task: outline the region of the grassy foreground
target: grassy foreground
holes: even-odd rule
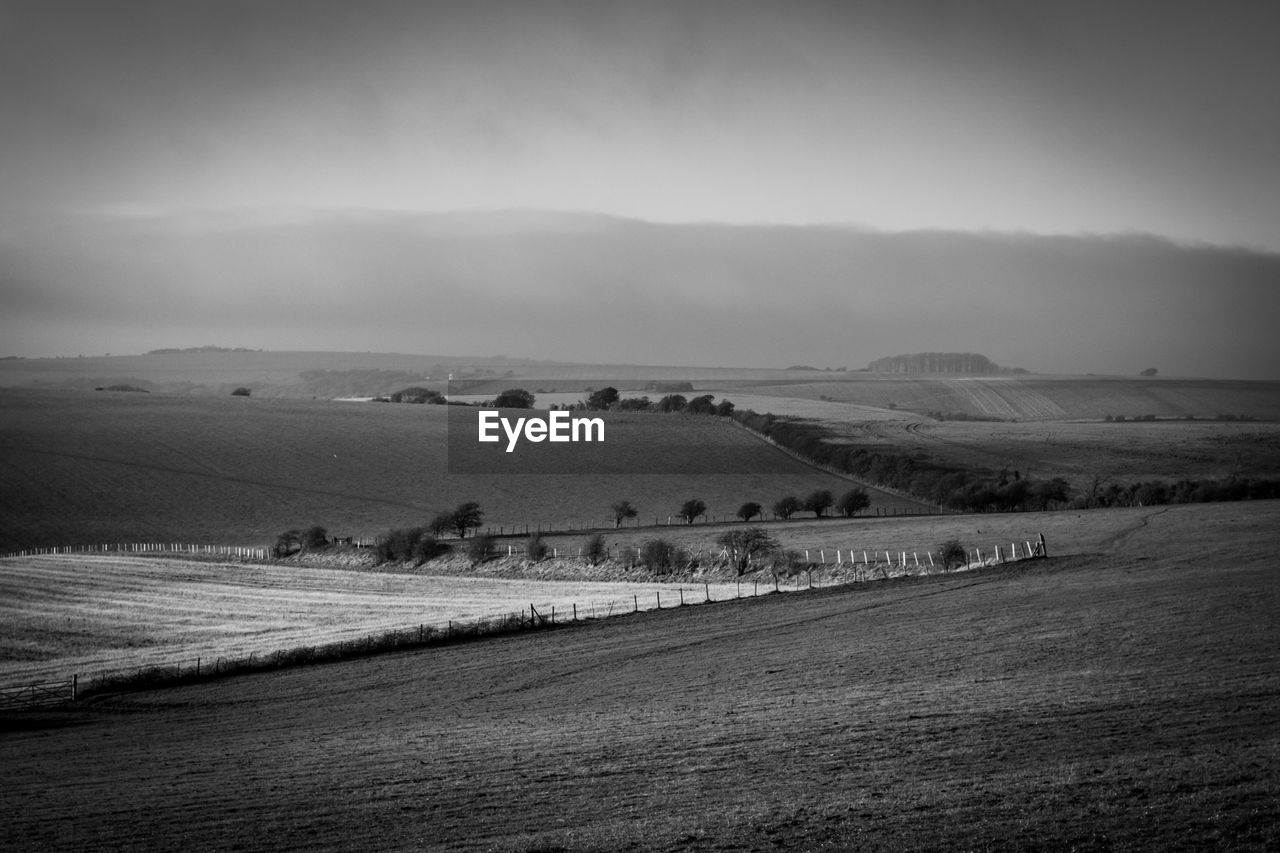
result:
[[[0,762],[9,770],[0,843],[5,849],[83,848],[550,850],[877,850],[930,849],[1266,850],[1280,845],[1280,594],[1273,571],[1277,534],[1260,507],[1196,524],[1196,509],[1148,512],[1078,554],[976,574],[928,577],[644,614],[545,634],[492,640],[98,700],[83,708],[17,717],[0,740]]]

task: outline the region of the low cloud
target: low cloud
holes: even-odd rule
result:
[[[921,350],[981,351],[1000,363],[1044,372],[1133,372],[1154,365],[1165,374],[1280,379],[1280,345],[1272,327],[1280,284],[1280,256],[1241,249],[1181,244],[1142,235],[1049,237],[1021,234],[940,232],[883,233],[846,228],[651,224],[600,216],[532,212],[435,215],[376,213],[294,214],[270,217],[87,217],[7,229],[0,244],[0,289],[6,310],[0,326],[13,353],[136,352],[162,346],[216,343],[273,349],[329,349],[473,354],[495,352],[586,362],[769,366],[797,363],[858,367],[882,355]]]

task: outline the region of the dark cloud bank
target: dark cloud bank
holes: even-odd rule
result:
[[[858,367],[882,355],[919,350],[969,350],[1036,371],[1133,373],[1154,365],[1163,373],[1230,378],[1280,378],[1280,338],[1275,332],[1280,255],[1204,245],[1183,245],[1143,235],[1083,236],[940,232],[887,233],[832,227],[661,225],[594,215],[493,212],[449,215],[384,214],[280,215],[253,223],[223,215],[159,218],[63,220],[4,233],[0,251],[0,286],[8,313],[2,327],[12,353],[138,352],[157,347],[213,343],[271,349],[316,349],[518,355],[588,362],[764,366],[798,363]]]

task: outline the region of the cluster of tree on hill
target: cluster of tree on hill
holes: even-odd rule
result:
[[[716,402],[714,395],[706,394],[690,398],[678,393],[668,394],[656,400],[652,400],[647,396],[622,398],[616,388],[609,387],[592,391],[584,402],[567,408],[594,411],[606,411],[610,410],[634,412],[684,413],[728,417],[734,410],[734,404],[727,399]]]
[[[728,400],[715,401],[714,395],[708,394],[690,398],[678,393],[670,393],[654,401],[647,396],[623,398],[617,388],[608,386],[603,388],[589,390],[585,400],[563,406],[551,407],[571,411],[608,411],[680,413],[714,415],[724,417],[730,416],[734,410],[734,404]],[[492,399],[480,404],[487,407],[504,408],[532,408],[536,400],[536,395],[522,388],[512,388],[504,391]],[[690,383],[672,383],[683,386]]]
[[[867,370],[876,373],[911,374],[972,375],[1011,374],[1027,374],[1026,370],[1019,368],[1002,368],[983,355],[974,353],[954,353],[927,352],[898,355],[882,358],[869,363]]]
[[[164,348],[148,351],[145,355],[163,355],[187,353],[217,353],[248,352],[264,352],[260,349],[256,350],[242,347],[229,348],[211,345],[185,348]]]

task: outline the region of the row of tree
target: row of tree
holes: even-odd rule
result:
[[[774,516],[786,520],[801,512],[813,512],[815,518],[822,518],[833,508],[847,519],[870,507],[870,497],[864,488],[854,488],[845,492],[837,499],[830,490],[816,490],[803,499],[791,494],[773,503],[771,509]],[[708,508],[705,502],[696,497],[683,503],[675,515],[691,525],[697,518],[706,516]],[[628,500],[622,500],[610,505],[616,528],[621,527],[625,521],[638,515],[638,509]],[[765,507],[758,502],[750,501],[741,505],[735,514],[742,522],[749,522],[756,518],[763,518]]]
[[[1034,482],[1017,471],[994,472],[986,469],[967,469],[937,461],[918,451],[899,452],[880,447],[860,447],[836,440],[830,430],[811,421],[744,410],[732,415],[739,423],[799,455],[843,473],[949,508],[970,512],[1041,510],[1066,505],[1073,496],[1069,484],[1061,478]]]
[[[1230,478],[1225,480],[1209,479],[1182,479],[1172,483],[1160,481],[1143,481],[1126,484],[1111,483],[1103,485],[1096,481],[1087,494],[1081,495],[1072,502],[1073,506],[1080,508],[1124,507],[1248,500],[1280,499],[1280,481],[1254,478]]]

